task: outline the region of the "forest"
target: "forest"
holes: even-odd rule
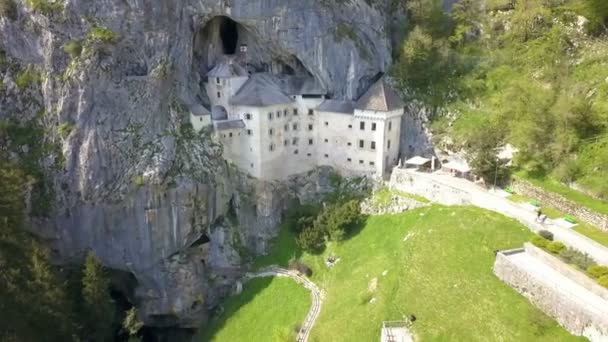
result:
[[[608,43],[606,37],[608,2],[600,0],[463,0],[455,3],[450,11],[446,12],[441,1],[429,0],[411,0],[405,4],[409,13],[407,38],[397,50],[393,74],[409,99],[430,110],[435,145],[439,148],[466,152],[473,168],[482,176],[493,179],[496,168],[503,170],[498,175],[508,179],[508,172],[495,157],[497,148],[509,143],[518,149],[513,171],[526,177],[551,178],[566,184],[575,184],[595,197],[608,199],[608,186],[604,176],[608,170]]]

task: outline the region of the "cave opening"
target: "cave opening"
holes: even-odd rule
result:
[[[237,23],[233,20],[227,17],[221,17],[220,32],[219,31],[222,44],[224,54],[231,55],[235,54],[237,46],[238,40],[238,30]]]

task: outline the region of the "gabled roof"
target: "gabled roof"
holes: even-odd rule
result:
[[[210,115],[211,113],[207,108],[202,105],[198,104],[195,104],[191,106],[190,110],[193,116],[199,116]]]
[[[249,79],[230,100],[230,104],[240,106],[266,107],[274,105],[291,103],[292,101],[288,96],[281,91],[268,75],[264,74],[254,74]]]
[[[356,109],[378,111],[390,111],[404,107],[404,103],[394,90],[385,82],[384,78],[382,78],[371,86],[365,94],[356,102],[355,107]]]
[[[238,119],[234,120],[230,120],[218,121],[214,123],[216,130],[220,130],[241,129],[245,127],[245,123],[241,119]]]
[[[250,74],[240,65],[236,63],[231,60],[222,60],[211,69],[207,74],[208,77],[217,77],[221,78],[236,77],[246,77]]]
[[[354,102],[346,100],[326,100],[320,104],[316,109],[316,111],[337,113],[350,114],[350,115],[354,114]]]

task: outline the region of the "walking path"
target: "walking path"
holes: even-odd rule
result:
[[[313,282],[306,278],[301,276],[295,271],[285,269],[274,266],[270,266],[256,273],[247,273],[244,280],[248,280],[254,278],[279,276],[288,277],[292,279],[306,288],[311,291],[312,301],[312,305],[308,313],[304,322],[301,327],[297,337],[297,342],[306,342],[320,312],[323,299],[323,293]]]
[[[536,221],[536,214],[503,197],[498,193],[492,193],[469,181],[438,172],[432,173],[423,173],[400,169],[393,170],[397,175],[401,174],[410,177],[424,179],[425,183],[431,182],[442,187],[452,189],[453,196],[460,197],[457,201],[452,198],[429,198],[430,200],[445,204],[469,204],[500,213],[517,220],[533,231],[547,230],[553,233],[555,240],[560,241],[568,246],[586,253],[602,265],[608,265],[608,248],[573,230],[556,225],[548,219],[543,225]],[[428,189],[420,188],[406,184],[402,184],[406,187],[401,189],[428,198]],[[392,177],[392,186],[400,186],[393,181],[399,177]],[[442,193],[450,193],[449,190]],[[438,194],[443,192],[434,192]]]

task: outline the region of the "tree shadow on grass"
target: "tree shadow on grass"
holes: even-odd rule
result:
[[[228,297],[218,306],[206,325],[200,328],[192,340],[194,342],[201,342],[212,341],[215,335],[223,329],[230,318],[244,306],[249,303],[259,294],[269,286],[273,280],[273,277],[265,277],[251,280],[244,285],[241,294]],[[243,336],[247,336],[247,331],[243,330]]]

